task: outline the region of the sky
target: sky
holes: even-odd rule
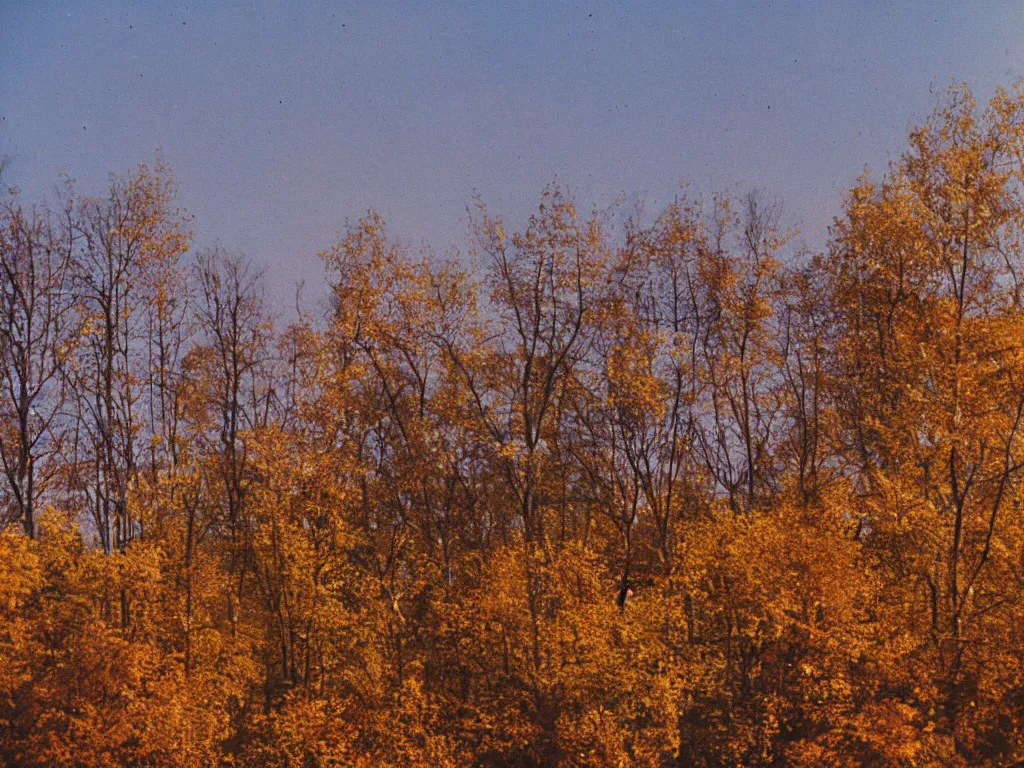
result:
[[[581,209],[609,205],[620,193],[656,212],[688,185],[690,195],[758,188],[780,202],[810,247],[821,247],[846,191],[868,167],[877,177],[904,149],[907,133],[933,110],[942,91],[953,81],[968,83],[981,101],[1024,77],[1024,2],[591,2],[353,3],[288,0],[284,2],[51,2],[47,0],[0,0],[0,156],[9,156],[3,183],[19,187],[27,201],[53,200],[61,173],[73,177],[80,193],[101,194],[111,173],[123,176],[160,155],[174,170],[181,205],[194,217],[194,249],[220,246],[265,266],[271,300],[285,302],[301,279],[316,293],[324,278],[318,252],[334,244],[370,207],[382,212],[391,232],[411,248],[429,247],[437,254],[467,253],[469,207],[477,196],[511,224],[522,224],[551,180],[569,186]]]

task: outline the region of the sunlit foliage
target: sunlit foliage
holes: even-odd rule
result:
[[[264,301],[260,272],[243,257],[219,249],[190,255],[190,219],[177,208],[170,169],[143,167],[96,199],[67,194],[52,211],[7,197],[0,218],[0,759],[16,766],[871,766],[1012,766],[1024,763],[1024,249],[1024,91],[1002,91],[983,109],[965,88],[952,88],[881,179],[866,175],[848,195],[823,253],[808,254],[765,195],[678,200],[656,216],[616,209],[583,213],[565,188],[545,188],[534,215],[516,232],[483,205],[473,208],[471,251],[447,261],[416,253],[394,240],[372,211],[323,255],[330,305],[274,316]]]

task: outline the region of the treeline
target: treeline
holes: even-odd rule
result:
[[[547,188],[526,227],[514,233],[482,206],[473,212],[473,250],[461,261],[418,257],[388,238],[380,217],[370,213],[324,256],[331,308],[283,322],[267,309],[256,267],[220,250],[190,255],[189,218],[176,209],[170,170],[143,167],[95,200],[67,192],[56,206],[32,207],[12,193],[0,208],[0,526],[0,757],[15,766],[354,766],[567,765],[724,766],[1012,766],[1024,761],[1024,312],[1024,90],[1002,91],[982,110],[964,88],[951,90],[880,183],[865,179],[850,192],[823,254],[799,253],[776,208],[757,196],[676,201],[657,216],[579,212],[564,189]]]

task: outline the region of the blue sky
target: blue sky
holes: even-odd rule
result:
[[[411,246],[427,244],[440,253],[467,246],[467,208],[475,194],[514,223],[528,215],[544,185],[555,177],[572,188],[582,208],[609,203],[619,192],[643,200],[652,212],[672,199],[684,181],[694,194],[756,186],[781,199],[811,245],[821,245],[843,195],[867,165],[878,174],[903,147],[908,130],[932,110],[939,92],[954,80],[967,82],[982,99],[1024,77],[1024,2],[824,3],[334,3],[293,0],[278,3],[72,2],[0,0],[0,153],[10,156],[5,179],[32,200],[52,196],[59,172],[71,174],[81,192],[101,192],[109,173],[125,174],[160,151],[176,173],[182,204],[195,216],[196,248],[219,244],[266,264],[272,295],[282,301],[297,279],[322,282],[317,252],[338,240],[347,225],[372,207],[381,211],[394,233]]]

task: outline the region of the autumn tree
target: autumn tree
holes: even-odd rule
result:
[[[831,262],[833,298],[840,333],[846,454],[862,488],[860,534],[892,586],[893,616],[915,639],[904,660],[915,681],[905,700],[933,723],[934,730],[919,737],[925,749],[964,762],[984,755],[1010,754],[1020,726],[1012,720],[982,725],[991,711],[1014,711],[1008,700],[1017,694],[1005,671],[1019,666],[996,650],[1009,644],[1020,595],[1015,562],[1021,545],[1018,489],[1022,465],[1018,435],[1024,404],[1019,378],[1020,270],[1022,100],[1019,92],[999,91],[986,110],[979,112],[968,90],[956,87],[936,114],[911,135],[910,148],[880,185],[865,181],[851,193],[845,217],[837,222]],[[898,676],[909,689],[912,678]]]
[[[25,210],[13,195],[0,207],[0,358],[2,366],[4,420],[0,432],[0,460],[14,504],[0,518],[0,525],[19,520],[27,535],[34,537],[36,512],[60,465],[59,457],[66,432],[62,412],[68,392],[64,369],[77,343],[78,319],[76,314],[74,234],[70,227],[72,211]]]
[[[547,187],[533,216],[515,228],[480,204],[471,212],[471,250],[442,259],[401,242],[372,211],[323,254],[328,301],[276,314],[265,300],[260,268],[219,248],[189,255],[188,218],[175,208],[170,171],[143,167],[99,199],[67,197],[57,209],[27,207],[13,194],[0,209],[0,499],[0,757],[16,766],[636,765],[641,766],[1015,766],[1024,759],[1022,520],[1021,232],[1024,221],[1024,95],[1002,90],[982,109],[965,88],[953,88],[880,180],[866,175],[849,194],[823,254],[802,252],[766,194],[680,197],[655,214],[619,205],[582,215],[568,189]]]
[[[192,348],[185,365],[192,379],[194,409],[190,414],[213,478],[207,486],[218,491],[220,512],[215,523],[226,541],[226,568],[233,586],[225,593],[227,618],[233,634],[236,630],[247,577],[251,575],[250,528],[245,501],[252,478],[250,457],[252,433],[267,424],[274,392],[266,376],[272,335],[270,321],[264,308],[260,272],[244,257],[217,249],[199,254],[193,265],[192,275],[197,295],[195,320],[203,342]]]
[[[89,513],[104,551],[122,550],[139,531],[129,505],[129,494],[135,483],[141,458],[140,432],[145,419],[142,399],[146,370],[144,366],[145,296],[142,286],[148,274],[187,250],[190,236],[178,211],[173,208],[174,191],[171,173],[159,164],[153,171],[142,165],[136,175],[126,180],[114,179],[106,199],[83,198],[76,206],[75,224],[76,258],[78,263],[77,292],[81,298],[83,321],[82,343],[75,363],[69,369],[77,397],[80,428],[76,437],[78,487],[87,499]]]

